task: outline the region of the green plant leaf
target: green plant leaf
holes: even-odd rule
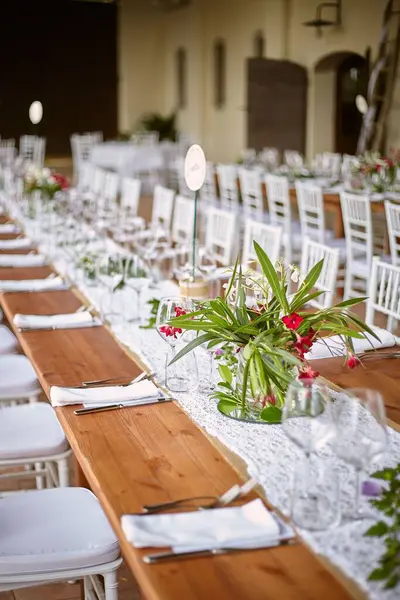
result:
[[[220,364],[218,366],[218,370],[224,382],[226,382],[230,384],[232,383],[232,373],[228,366]]]
[[[389,529],[388,525],[384,522],[383,521],[379,521],[368,529],[365,534],[365,535],[369,536],[380,537],[384,536],[389,530]]]
[[[268,405],[261,411],[260,416],[261,419],[270,423],[281,423],[282,419],[282,410],[276,406],[272,405]]]
[[[392,469],[385,469],[374,472],[371,476],[374,478],[387,481],[391,481],[395,476],[394,470]]]
[[[169,365],[170,365],[176,362],[185,355],[193,350],[197,347],[209,341],[213,336],[207,333],[197,337],[186,345],[181,351],[177,353],[175,357],[170,361]]]
[[[281,287],[280,281],[277,274],[275,269],[271,261],[265,252],[258,243],[254,240],[254,247],[260,264],[263,272],[274,294],[278,300],[281,307],[285,314],[288,314],[290,310],[288,300],[286,296]]]
[[[378,581],[386,579],[390,574],[390,569],[386,567],[381,567],[374,569],[370,574],[368,578],[371,581]]]

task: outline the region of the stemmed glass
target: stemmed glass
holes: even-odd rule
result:
[[[338,522],[338,512],[336,499],[325,493],[323,489],[313,488],[315,481],[311,476],[312,465],[311,460],[312,456],[334,438],[336,433],[329,390],[325,385],[316,382],[312,379],[294,380],[288,388],[282,414],[282,425],[286,435],[305,453],[306,461],[303,465],[302,481],[302,490],[296,489],[292,496],[292,517],[298,526],[310,529],[324,529]]]
[[[169,390],[175,392],[181,392],[194,391],[198,385],[198,377],[197,364],[194,352],[189,353],[176,363],[170,364],[170,363],[176,355],[176,349],[179,343],[185,340],[182,329],[168,325],[172,318],[186,313],[188,307],[185,303],[184,299],[180,297],[167,297],[161,299],[159,305],[156,318],[156,327],[159,334],[169,345],[165,366],[165,381]]]
[[[97,278],[102,285],[107,289],[107,299],[109,303],[109,308],[108,312],[104,307],[105,305],[103,297],[101,300],[101,311],[104,316],[109,315],[117,315],[118,311],[114,311],[113,295],[123,283],[124,275],[124,256],[120,254],[105,254],[100,256],[97,262]]]
[[[200,272],[202,273],[209,284],[210,297],[213,298],[216,296],[215,290],[216,286],[215,281],[213,277],[217,269],[217,264],[215,256],[208,248],[204,246],[200,246],[198,249],[198,257],[196,263],[196,265]]]
[[[135,314],[131,319],[131,321],[142,321],[144,315],[141,314],[141,306],[142,294],[145,289],[147,289],[151,281],[149,270],[146,264],[142,258],[136,255],[131,255],[126,258],[125,269],[125,279],[126,285],[136,293],[136,309]]]
[[[387,435],[385,409],[381,394],[375,390],[357,388],[359,389],[350,389],[339,395],[334,404],[334,414],[337,430],[337,434],[334,444],[336,454],[345,462],[353,466],[356,472],[356,484],[354,504],[352,512],[348,516],[352,519],[360,519],[368,517],[371,513],[366,512],[361,505],[361,490],[362,474],[371,464],[375,459],[383,455],[387,446]]]

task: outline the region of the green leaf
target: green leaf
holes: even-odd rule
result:
[[[389,578],[384,587],[384,589],[394,589],[400,582],[400,573],[395,573]]]
[[[368,299],[368,297],[358,297],[356,298],[351,298],[340,303],[335,305],[334,308],[342,308],[356,305]]]
[[[228,287],[225,294],[225,298],[229,298],[228,297],[232,289],[235,279],[238,268],[240,261],[240,255],[238,255],[236,260],[231,278],[229,282]]]
[[[290,312],[288,300],[286,296],[281,287],[279,278],[273,265],[271,261],[265,252],[258,243],[254,240],[254,247],[260,264],[263,272],[274,294],[279,301],[281,307],[286,314]]]
[[[392,469],[385,469],[374,472],[371,476],[374,478],[387,481],[391,481],[395,476],[394,470]]]
[[[261,411],[260,416],[261,419],[270,423],[281,423],[282,419],[282,410],[280,409],[276,406],[272,405],[268,405]]]
[[[370,574],[368,578],[371,581],[378,581],[386,579],[390,574],[390,570],[386,567],[381,567],[374,569]]]
[[[213,338],[213,336],[207,333],[197,337],[186,345],[170,362],[169,365],[170,365],[176,362],[185,355],[193,350],[197,347],[207,342]]]
[[[379,521],[368,529],[365,534],[365,535],[369,536],[380,537],[384,536],[389,530],[389,529],[388,525],[384,522],[383,521]]]
[[[232,383],[232,373],[228,366],[220,364],[218,366],[218,370],[224,382],[226,382],[230,384]]]
[[[299,302],[303,302],[303,298],[310,292],[315,285],[319,278],[324,264],[324,260],[322,259],[317,263],[313,266],[302,283],[299,290],[295,295],[293,300],[296,304]]]

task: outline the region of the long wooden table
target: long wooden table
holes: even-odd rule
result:
[[[303,544],[215,557],[175,562],[149,566],[142,561],[143,551],[134,549],[127,541],[120,527],[120,516],[125,513],[140,511],[143,504],[196,495],[220,494],[242,478],[221,452],[174,402],[159,406],[151,405],[80,417],[73,414],[73,407],[56,408],[56,412],[87,481],[99,499],[120,541],[122,552],[146,598],[150,600],[267,600],[339,600],[363,596],[351,583],[347,582]],[[138,366],[104,326],[90,329],[15,332],[26,355],[31,359],[44,390],[48,394],[51,385],[78,385],[84,380],[118,375],[134,377],[140,370]],[[334,381],[348,385],[373,385],[388,394],[390,416],[400,423],[399,402],[395,392],[398,388],[395,363],[387,360],[383,370],[377,360],[366,373],[361,369],[344,375],[339,358],[321,362],[318,370]],[[0,294],[1,303],[10,324],[15,313],[53,314],[75,310],[81,303],[72,290],[62,291]],[[45,278],[51,271],[49,267],[23,269],[0,268],[0,279]],[[384,377],[370,379],[370,373],[386,372]]]

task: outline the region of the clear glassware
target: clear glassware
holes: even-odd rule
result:
[[[335,452],[343,461],[353,466],[356,473],[356,480],[354,504],[352,511],[346,516],[352,519],[360,519],[371,516],[371,511],[362,506],[362,496],[361,492],[362,476],[366,469],[370,467],[374,461],[385,453],[387,446],[387,433],[385,407],[381,394],[375,390],[359,388],[357,389],[350,389],[339,395],[334,404],[334,416],[337,430],[337,434],[334,443]]]
[[[123,284],[124,274],[124,255],[118,254],[105,254],[99,257],[96,270],[97,278],[101,284],[105,287],[107,292],[106,296],[101,298],[101,311],[104,316],[118,316],[121,312],[116,305],[115,300],[115,294]]]
[[[203,274],[209,285],[209,294],[211,298],[216,297],[217,293],[217,287],[216,282],[214,276],[216,272],[217,268],[217,262],[215,256],[207,247],[203,246],[199,246],[197,253],[197,267],[202,274]]]
[[[151,280],[149,269],[147,265],[142,258],[136,255],[130,255],[126,258],[125,269],[125,281],[128,288],[134,290],[136,297],[136,306],[134,311],[130,320],[142,323],[144,316],[142,309],[142,302],[143,292],[149,287]]]
[[[176,354],[177,347],[183,347],[190,339],[185,339],[183,330],[169,325],[170,320],[184,311],[186,312],[189,308],[184,299],[180,297],[167,297],[161,299],[159,305],[156,318],[156,327],[159,334],[169,345],[169,349],[167,353],[165,367],[165,382],[169,390],[173,392],[185,392],[194,391],[198,386],[198,374],[196,358],[194,352],[190,352],[176,363],[170,364]]]

